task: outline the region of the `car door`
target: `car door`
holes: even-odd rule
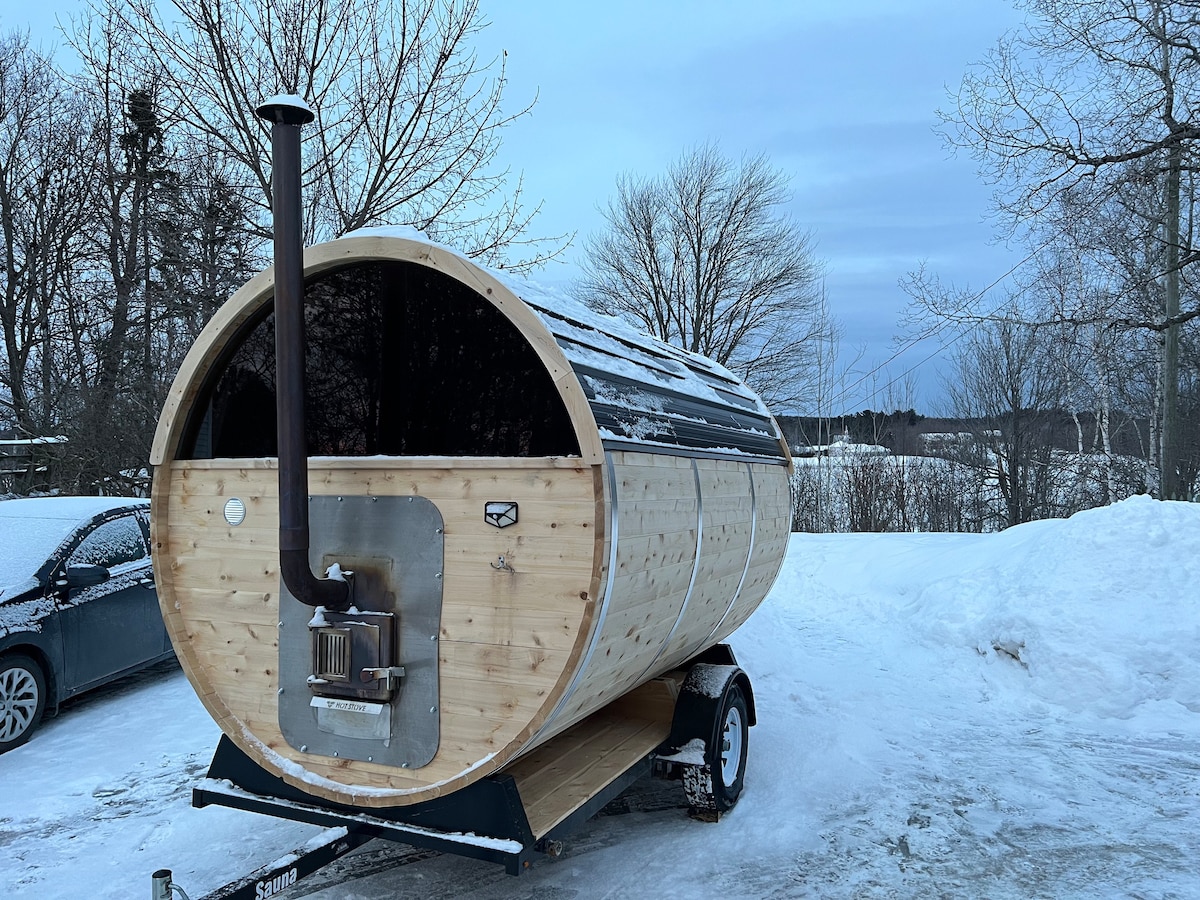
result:
[[[163,654],[163,627],[152,576],[148,547],[139,520],[131,513],[107,519],[92,528],[68,556],[61,571],[62,576],[74,565],[104,566],[112,576],[100,584],[84,588],[64,589],[59,598],[65,676],[69,695],[103,682],[123,671],[139,666]]]

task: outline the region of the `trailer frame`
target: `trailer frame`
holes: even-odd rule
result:
[[[375,838],[503,865],[509,875],[521,875],[538,855],[559,856],[565,839],[641,778],[648,776],[682,782],[691,817],[713,823],[737,802],[745,765],[747,727],[756,723],[749,678],[737,664],[730,647],[720,643],[692,660],[688,665],[631,691],[575,727],[501,770],[443,796],[407,806],[363,809],[312,796],[262,767],[222,734],[206,777],[192,792],[193,807],[221,806],[324,827],[327,832],[310,845],[206,895],[202,900],[264,900]],[[721,790],[723,756],[731,745],[722,739],[729,703],[736,696],[745,715],[737,745],[737,779]],[[189,899],[173,881],[169,869],[155,871],[155,900]]]
[[[496,773],[441,798],[409,806],[368,811],[310,797],[258,766],[223,734],[204,782],[193,790],[193,807],[222,806],[325,827],[344,827],[350,832],[504,865],[507,874],[519,875],[538,853],[554,846],[641,778],[653,773],[653,754],[638,759],[558,825],[541,837],[534,836],[515,779],[506,772]]]

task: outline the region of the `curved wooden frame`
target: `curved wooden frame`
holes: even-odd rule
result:
[[[371,235],[345,238],[307,248],[304,255],[305,280],[330,269],[365,261],[406,261],[440,271],[467,286],[494,305],[519,331],[545,366],[570,416],[585,464],[598,465],[603,461],[603,451],[595,420],[577,377],[555,340],[535,313],[495,277],[450,251],[399,236]],[[192,400],[217,358],[236,331],[273,297],[274,279],[273,268],[268,268],[243,285],[214,315],[184,359],[164,405],[152,445],[150,463],[156,467],[173,459]]]

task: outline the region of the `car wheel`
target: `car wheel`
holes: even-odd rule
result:
[[[13,655],[0,660],[0,754],[26,742],[41,720],[46,704],[46,686],[41,667],[33,660],[23,655]]]

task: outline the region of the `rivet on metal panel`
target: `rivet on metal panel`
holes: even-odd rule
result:
[[[368,762],[373,762],[373,756],[368,756],[367,759]]]
[[[283,628],[284,626],[284,622],[280,620],[277,624],[278,629],[279,628]]]
[[[437,572],[435,576],[436,579],[440,579],[442,578],[442,574],[441,572]]]
[[[307,752],[307,745],[301,745],[299,749],[300,749],[301,752]]]
[[[439,709],[435,706],[430,708],[430,713],[436,713]]]
[[[277,689],[277,694],[280,695],[284,694],[284,688],[281,687]]]
[[[409,763],[407,762],[402,762],[401,765],[402,768],[409,768]]]
[[[338,502],[343,502],[343,497],[340,496],[336,498]]]
[[[435,634],[436,635],[431,635],[430,638],[431,641],[436,641],[437,639],[437,635]]]
[[[338,757],[339,755],[338,751],[333,751],[333,757]]]
[[[435,533],[439,535],[443,533],[443,529],[440,527],[435,529]]]

